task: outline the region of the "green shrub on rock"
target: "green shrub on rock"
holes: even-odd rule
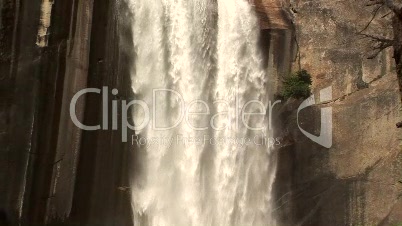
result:
[[[311,85],[312,84],[311,75],[305,70],[301,70],[292,74],[286,78],[285,78],[283,90],[282,95],[285,99],[293,98],[298,99],[304,99],[308,98],[311,94],[310,84]]]

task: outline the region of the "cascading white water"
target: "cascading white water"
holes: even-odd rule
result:
[[[268,146],[262,144],[269,131],[267,118],[265,112],[268,105],[268,97],[262,59],[258,46],[259,33],[258,22],[252,7],[246,0],[128,0],[133,16],[133,30],[135,54],[132,76],[132,86],[137,99],[145,102],[149,108],[149,112],[138,106],[134,112],[135,125],[141,125],[149,113],[151,121],[148,125],[136,132],[143,141],[138,143],[137,155],[141,164],[132,185],[132,197],[136,225],[175,226],[221,226],[274,225],[271,200],[276,161]],[[264,113],[259,115],[248,115],[243,118],[240,111],[244,108],[247,112]],[[166,130],[155,129],[169,126],[173,127]],[[191,114],[191,112],[202,112],[206,114]],[[264,106],[258,105],[257,101],[263,102]],[[180,124],[172,126],[181,119]],[[250,128],[264,127],[256,130]]]

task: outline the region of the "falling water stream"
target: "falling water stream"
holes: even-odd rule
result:
[[[172,226],[221,226],[274,225],[275,221],[272,212],[272,186],[275,173],[276,161],[264,139],[270,135],[266,113],[268,97],[266,76],[258,43],[259,39],[258,21],[253,8],[247,0],[126,0],[129,4],[133,19],[132,27],[135,57],[132,67],[132,86],[136,99],[141,100],[149,107],[149,112],[143,107],[134,108],[134,121],[136,125],[142,125],[149,115],[150,122],[136,131],[142,142],[137,143],[137,155],[141,164],[132,183],[132,197],[135,225]],[[242,116],[241,109],[260,114]]]

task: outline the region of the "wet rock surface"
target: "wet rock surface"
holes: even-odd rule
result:
[[[42,225],[46,222],[69,220],[80,225],[95,224],[101,222],[101,225],[131,225],[130,195],[117,189],[122,186],[127,186],[130,149],[128,145],[117,142],[120,137],[117,133],[96,131],[91,133],[83,133],[73,125],[68,113],[70,99],[76,91],[89,86],[96,88],[107,86],[119,89],[122,97],[128,97],[131,93],[124,65],[127,58],[120,48],[118,28],[119,18],[119,9],[115,1],[74,1],[8,0],[0,2],[1,15],[0,60],[0,126],[0,208],[11,223],[21,222],[27,225]],[[87,106],[83,99],[77,103],[77,117],[84,122],[90,122],[100,117],[101,107],[97,97],[87,97]],[[103,59],[103,65],[99,64],[99,59]]]

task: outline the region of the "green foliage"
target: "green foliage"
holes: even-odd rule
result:
[[[301,70],[292,74],[285,79],[284,84],[282,95],[285,99],[293,98],[298,99],[304,99],[308,98],[311,94],[310,84],[311,85],[312,84],[311,75],[305,70]]]

